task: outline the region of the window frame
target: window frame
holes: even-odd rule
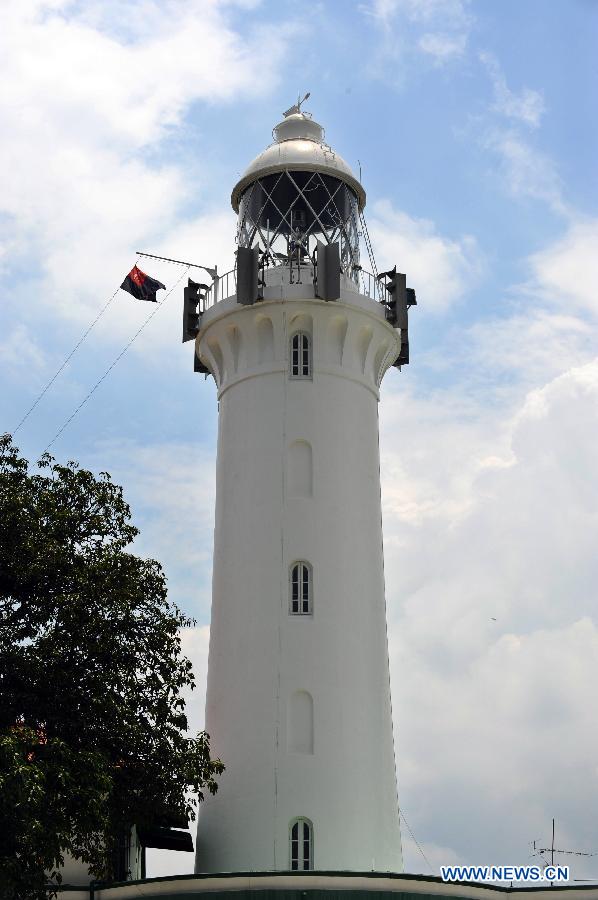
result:
[[[290,350],[289,357],[289,377],[298,380],[308,380],[312,379],[313,368],[312,361],[312,339],[310,334],[306,331],[299,330],[293,333],[290,338],[289,346]],[[295,348],[295,341],[297,345]]]
[[[289,568],[289,603],[288,607],[289,615],[305,617],[313,615],[313,568],[308,561],[301,559],[293,562]],[[294,604],[297,604],[297,609],[294,609]],[[307,609],[301,608],[307,605]]]
[[[289,866],[291,871],[314,871],[314,832],[313,823],[306,817],[300,816],[291,821],[289,827]],[[307,866],[306,864],[305,849],[306,842],[308,850]],[[302,826],[303,835],[301,837],[298,830]],[[296,827],[297,831],[297,835],[295,838],[293,833]],[[294,847],[295,843],[297,852],[294,854]],[[302,848],[302,854],[298,853],[301,846]],[[304,836],[307,828],[307,838]]]

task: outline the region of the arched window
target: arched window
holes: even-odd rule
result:
[[[290,866],[291,870],[313,870],[313,827],[311,822],[304,818],[297,818],[291,822],[290,831]]]
[[[304,332],[297,332],[291,337],[290,354],[290,373],[291,377],[302,378],[310,378],[312,373],[311,358],[311,343],[310,336]]]
[[[290,581],[289,612],[293,615],[310,615],[312,612],[312,573],[311,566],[306,561],[300,561],[293,564],[290,571]]]

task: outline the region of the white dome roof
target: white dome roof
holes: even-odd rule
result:
[[[366,195],[363,188],[344,159],[324,142],[324,130],[307,113],[295,112],[285,117],[273,130],[275,141],[254,159],[232,191],[231,200],[233,209],[238,213],[240,196],[249,185],[260,177],[287,169],[293,171],[318,171],[335,177],[345,182],[357,196],[360,210],[365,206]]]

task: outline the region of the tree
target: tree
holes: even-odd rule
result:
[[[182,690],[194,684],[191,663],[181,655],[180,630],[194,623],[168,600],[164,573],[157,561],[139,558],[127,549],[137,534],[122,492],[106,472],[97,477],[72,462],[61,466],[45,453],[33,473],[7,435],[0,439],[0,819],[4,826],[0,842],[0,875],[3,897],[24,900],[46,897],[47,872],[59,883],[57,871],[66,851],[88,863],[95,878],[113,878],[113,855],[118,838],[134,824],[152,827],[173,813],[194,819],[193,792],[201,801],[205,788],[214,794],[223,763],[211,759],[208,734],[188,737]]]

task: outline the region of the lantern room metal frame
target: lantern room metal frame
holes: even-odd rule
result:
[[[360,265],[359,238],[360,240],[358,198],[345,182],[331,175],[318,172],[284,170],[256,178],[240,197],[237,237],[238,246],[246,248],[259,247],[263,266],[276,266],[296,260],[299,265],[312,260],[317,241],[321,240],[327,244],[339,242],[341,267],[344,274],[358,284]]]

